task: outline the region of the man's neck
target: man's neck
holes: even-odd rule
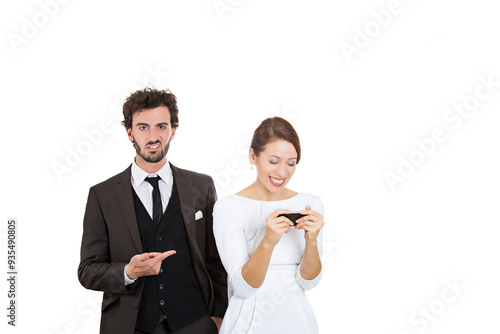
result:
[[[135,160],[136,163],[138,167],[147,172],[150,174],[156,173],[158,171],[165,165],[167,161],[167,157],[166,156],[160,161],[156,163],[150,163],[141,158],[140,156],[136,155]]]

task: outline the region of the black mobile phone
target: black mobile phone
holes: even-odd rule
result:
[[[288,214],[281,214],[277,217],[284,216],[291,220],[294,224],[295,227],[296,223],[296,220],[302,217],[306,216],[306,215],[298,213],[292,213]]]

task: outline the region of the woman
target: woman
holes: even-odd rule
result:
[[[322,270],[320,257],[321,243],[321,229],[324,225],[323,212],[323,205],[319,197],[308,194],[295,192],[285,187],[290,180],[300,159],[301,150],[298,136],[291,124],[282,118],[275,117],[264,120],[254,133],[249,152],[250,163],[256,167],[257,177],[254,183],[244,189],[217,202],[214,208],[214,234],[221,259],[228,274],[228,291],[230,299],[228,308],[224,317],[220,333],[257,333],[261,334],[298,333],[318,333],[317,324],[311,308],[303,291],[315,287],[321,278]],[[299,212],[305,216],[297,220],[295,227],[291,220],[279,214],[288,214],[292,212]]]

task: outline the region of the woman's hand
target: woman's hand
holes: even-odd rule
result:
[[[293,222],[285,216],[278,217],[278,215],[283,214],[288,214],[292,212],[285,209],[279,209],[270,214],[266,219],[266,230],[265,234],[264,239],[269,246],[274,247],[279,241],[283,233],[287,233],[290,229],[290,226],[293,226]]]
[[[242,268],[241,273],[244,280],[253,288],[259,288],[263,283],[267,272],[274,247],[280,240],[282,235],[290,230],[290,226],[294,224],[287,218],[283,216],[279,217],[277,215],[290,213],[290,211],[282,209],[272,212],[266,219],[266,230],[263,238],[252,255]]]
[[[304,237],[307,242],[316,242],[319,233],[321,229],[325,224],[323,216],[317,212],[311,209],[311,208],[308,204],[304,210],[300,211],[301,214],[305,214],[306,216],[299,218],[296,222],[295,229],[304,229],[305,232]]]

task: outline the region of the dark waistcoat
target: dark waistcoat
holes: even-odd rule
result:
[[[147,332],[153,332],[161,320],[166,319],[172,331],[176,331],[207,314],[207,307],[193,269],[188,242],[176,187],[174,183],[170,200],[159,224],[155,224],[134,190],[134,205],[141,238],[143,252],[163,252],[174,249],[176,253],[163,260],[159,275],[144,277],[144,285],[141,298],[136,325],[136,329]]]

